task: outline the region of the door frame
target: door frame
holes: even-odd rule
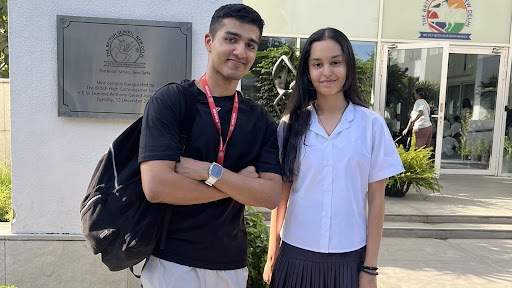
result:
[[[494,55],[499,57],[498,79],[496,93],[496,102],[493,134],[492,139],[492,150],[493,152],[489,160],[489,166],[487,170],[477,169],[441,169],[440,174],[459,174],[482,175],[491,175],[495,176],[499,175],[503,154],[503,149],[499,149],[503,146],[503,140],[505,120],[506,115],[504,110],[499,107],[505,107],[506,97],[506,86],[508,52],[508,48],[504,47],[480,46],[450,45],[449,50],[449,54],[465,54],[488,55]]]
[[[387,79],[387,68],[389,56],[389,51],[399,49],[443,48],[442,57],[440,87],[438,110],[437,124],[436,139],[435,164],[439,174],[458,174],[481,175],[492,175],[497,176],[503,174],[501,170],[503,155],[503,143],[504,129],[506,113],[501,107],[505,107],[507,100],[507,78],[509,74],[507,72],[509,53],[509,48],[504,46],[475,46],[451,44],[448,42],[382,42],[379,48],[381,57],[377,69],[375,85],[378,97],[374,97],[374,108],[379,114],[384,115]],[[473,169],[440,169],[441,161],[442,144],[444,125],[444,118],[448,72],[449,53],[460,54],[499,55],[500,57],[498,74],[498,80],[494,126],[492,145],[492,154],[489,160],[489,166],[487,170]]]
[[[393,50],[422,49],[428,49],[433,48],[442,49],[442,54],[440,82],[440,91],[438,107],[438,117],[431,117],[437,120],[436,143],[442,143],[444,119],[444,115],[447,79],[449,47],[448,42],[429,42],[407,43],[387,42],[383,42],[380,47],[381,57],[379,68],[379,78],[377,84],[379,88],[379,97],[375,97],[374,106],[381,115],[384,115],[387,80],[387,68],[389,56],[389,51]],[[435,154],[435,166],[440,172],[442,145],[436,145]]]

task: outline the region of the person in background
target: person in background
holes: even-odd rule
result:
[[[425,148],[431,147],[431,140],[433,131],[432,128],[432,124],[430,120],[430,109],[429,105],[425,99],[427,95],[426,96],[426,91],[422,88],[417,88],[413,93],[414,105],[410,115],[410,121],[405,129],[402,134],[405,136],[408,131],[412,130],[416,137],[416,147],[427,147]]]
[[[319,287],[326,288],[377,288],[378,258],[384,218],[384,192],[386,178],[404,171],[402,164],[386,123],[381,116],[365,107],[357,88],[355,58],[350,42],[342,32],[334,28],[325,28],[317,31],[308,38],[301,52],[296,79],[296,85],[278,129],[278,137],[285,183],[280,204],[272,211],[268,255],[263,278],[273,288]]]
[[[442,157],[443,159],[450,158],[454,153],[458,149],[459,145],[458,141],[454,138],[450,136],[447,136],[443,138],[442,145]]]
[[[472,107],[471,100],[468,98],[464,98],[462,101],[462,114],[461,112],[462,117],[467,117],[465,116],[469,113],[472,113]]]
[[[456,115],[453,118],[454,123],[452,125],[450,129],[450,136],[458,140],[460,139],[460,135],[462,126],[461,124],[461,120],[460,116]]]

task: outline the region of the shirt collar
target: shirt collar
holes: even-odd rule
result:
[[[312,104],[308,108],[311,112],[311,118],[310,122],[309,129],[310,130],[323,137],[328,138],[332,137],[337,134],[350,127],[353,120],[355,116],[355,106],[348,100],[348,105],[343,114],[341,121],[329,137],[322,127],[319,122],[318,116]]]

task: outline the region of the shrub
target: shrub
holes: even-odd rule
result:
[[[508,138],[510,137],[505,136],[504,147],[504,148],[506,152],[506,154],[511,155],[512,155],[512,141]]]
[[[10,169],[5,166],[0,164],[0,222],[9,222],[12,218],[12,209],[11,188],[11,173]]]
[[[395,185],[399,187],[406,187],[411,185],[425,198],[427,197],[422,194],[421,187],[434,193],[440,193],[443,186],[439,184],[436,173],[437,169],[435,167],[433,162],[430,158],[432,151],[432,147],[428,148],[423,147],[417,148],[415,146],[416,139],[413,132],[412,142],[410,149],[407,151],[402,145],[396,146],[405,171],[399,174],[392,176],[387,179],[386,184],[389,187]]]
[[[267,249],[269,234],[268,230],[265,224],[265,220],[262,214],[256,211],[254,207],[247,206],[245,212],[245,222],[248,240],[248,263],[249,275],[248,277],[247,288],[263,288],[268,286],[263,281],[263,272],[266,261],[267,253]]]

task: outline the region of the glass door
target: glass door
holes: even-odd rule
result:
[[[499,175],[512,177],[512,74],[511,79],[507,79],[509,86],[507,95],[508,99],[505,95],[505,102],[504,100],[505,110],[504,108],[505,113],[502,117],[504,124],[500,130],[503,131],[503,135],[501,139],[503,143],[503,155],[501,158],[500,167],[498,171],[500,172]]]
[[[424,97],[428,104],[431,116],[433,131],[430,143],[433,148],[436,168],[440,168],[441,160],[444,118],[444,104],[446,89],[446,78],[448,63],[448,43],[437,43],[391,44],[385,43],[383,46],[382,73],[380,81],[380,96],[377,104],[397,144],[407,146],[407,138],[401,136],[409,121],[411,112],[415,101],[412,96],[415,89],[422,88],[426,95]]]
[[[497,175],[497,162],[500,155],[498,147],[500,139],[496,139],[495,131],[502,131],[494,129],[501,125],[502,109],[496,107],[504,107],[500,104],[503,99],[503,81],[505,68],[504,53],[501,49],[489,47],[450,47],[449,53],[445,107],[441,157],[441,173],[488,174]]]

